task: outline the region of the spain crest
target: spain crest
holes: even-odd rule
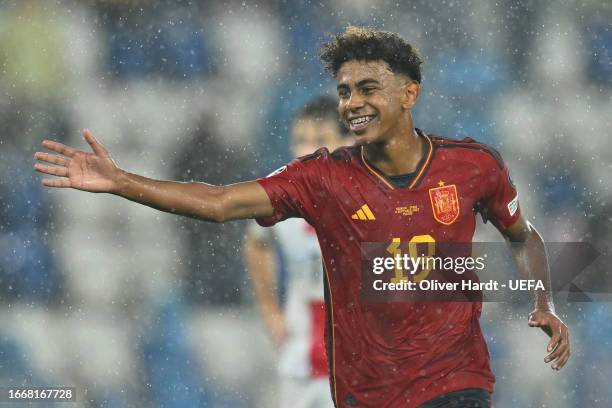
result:
[[[432,188],[429,189],[429,194],[434,218],[439,222],[445,225],[449,225],[456,221],[459,215],[459,202],[456,185],[452,184],[445,187],[443,182],[439,182],[440,187]]]

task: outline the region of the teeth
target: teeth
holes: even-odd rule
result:
[[[350,123],[353,125],[360,125],[369,122],[372,118],[372,116],[363,116],[351,120]]]

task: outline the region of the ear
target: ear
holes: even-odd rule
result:
[[[411,109],[415,105],[419,95],[420,91],[420,84],[416,81],[412,80],[408,80],[402,87],[402,108],[407,110]]]

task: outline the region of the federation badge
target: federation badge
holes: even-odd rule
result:
[[[439,182],[440,187],[428,189],[434,218],[439,222],[445,225],[449,225],[456,221],[459,215],[459,202],[456,185],[452,184],[453,185],[444,186],[443,182]]]

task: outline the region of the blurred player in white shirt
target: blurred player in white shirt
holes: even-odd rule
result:
[[[315,231],[306,221],[300,218],[294,218],[265,229],[251,220],[247,231],[245,245],[246,263],[266,328],[274,344],[279,349],[280,407],[311,408],[333,407],[328,378],[328,365],[325,353],[324,334],[325,317],[323,293],[323,274],[320,250]],[[296,157],[307,155],[322,147],[326,147],[331,151],[342,145],[352,144],[352,140],[346,139],[346,132],[338,117],[336,100],[328,96],[321,96],[314,99],[294,116],[291,127],[292,153]],[[277,261],[278,256],[282,257],[286,276],[286,304],[281,306],[277,281],[280,269]]]

